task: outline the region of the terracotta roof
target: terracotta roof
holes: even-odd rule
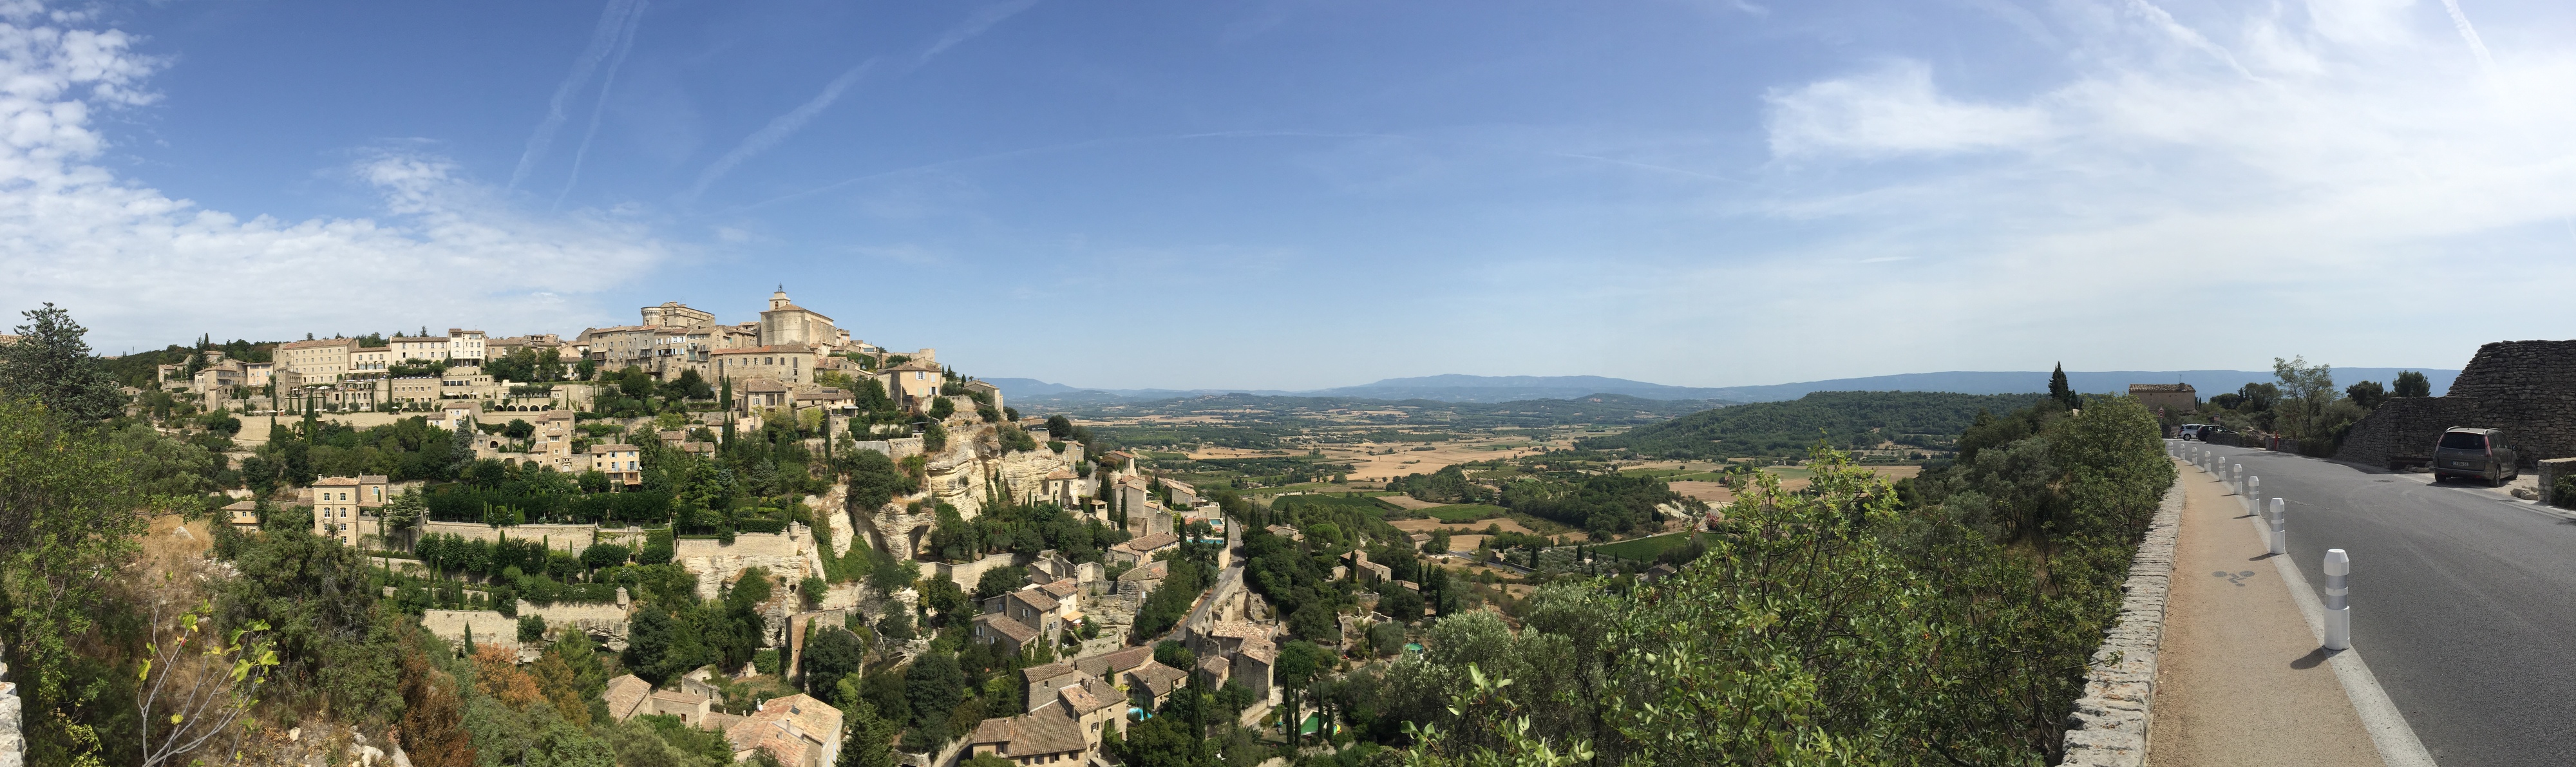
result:
[[[1188,673],[1154,661],[1150,661],[1126,673],[1134,683],[1146,687],[1155,697],[1159,698],[1179,686],[1180,682],[1187,678]]]
[[[1079,587],[1070,579],[1058,579],[1041,586],[1040,588],[1059,600],[1072,596]]]
[[[995,745],[1005,759],[1019,759],[1033,756],[1084,751],[1090,746],[1074,714],[1057,705],[1048,705],[1035,712],[1014,717],[983,720],[969,737],[968,746]]]
[[[353,346],[355,343],[354,339],[339,338],[341,339],[321,339],[291,342],[283,344],[278,348],[282,350],[314,348],[333,346]]]
[[[788,387],[774,379],[764,378],[754,378],[746,381],[739,387],[741,391],[749,393],[782,393],[788,391]]]
[[[1252,659],[1266,666],[1275,664],[1276,656],[1276,651],[1270,644],[1265,642],[1249,643],[1238,649],[1237,657]]]
[[[1025,643],[1036,638],[1037,634],[1036,630],[999,613],[985,613],[974,617],[973,622],[979,626],[989,627],[992,631],[1009,637],[1018,643]]]
[[[1057,600],[1040,587],[1030,587],[1011,593],[1033,608],[1040,610],[1052,610],[1058,607]]]
[[[1025,683],[1036,683],[1069,674],[1076,673],[1076,669],[1069,663],[1059,661],[1037,666],[1021,669]]]
[[[605,452],[618,451],[633,451],[638,450],[638,446],[627,444],[606,444],[604,445],[596,444],[591,446],[589,452],[592,454],[600,454]]]
[[[1162,560],[1158,560],[1139,565],[1120,575],[1118,580],[1131,582],[1147,580],[1161,580],[1168,577],[1168,561]]]
[[[1141,536],[1119,544],[1113,547],[1140,554],[1149,553],[1175,544],[1180,540],[1177,535],[1166,532]]]
[[[1074,472],[1066,469],[1059,468],[1049,473],[1045,478],[1050,480],[1073,479],[1077,478]]]
[[[631,673],[609,680],[602,695],[612,719],[622,720],[632,716],[640,705],[653,690],[652,685]]]
[[[1222,679],[1230,676],[1230,666],[1223,658],[1211,656],[1199,660],[1199,671],[1217,679]]]
[[[1266,639],[1270,636],[1270,632],[1266,627],[1246,621],[1219,621],[1212,624],[1207,631],[1208,636],[1241,639],[1255,638]]]
[[[1126,648],[1108,653],[1077,658],[1072,661],[1076,668],[1092,675],[1105,678],[1124,672],[1151,661],[1153,648],[1140,646]]]
[[[360,475],[357,479],[360,484],[386,484],[388,481],[388,477],[383,475]]]
[[[1110,705],[1110,703],[1091,693],[1082,686],[1066,686],[1057,692],[1065,708],[1074,715],[1086,714]]]
[[[313,486],[355,486],[361,483],[357,478],[349,477],[325,477],[314,481]]]
[[[2175,384],[2129,384],[2129,390],[2131,394],[2155,392],[2193,393],[2197,391],[2189,384],[2179,383]]]
[[[843,717],[839,710],[805,694],[798,693],[766,701],[758,711],[729,726],[724,733],[738,753],[756,749],[767,750],[788,765],[802,764],[804,752],[809,749],[819,751],[824,742],[840,732]]]

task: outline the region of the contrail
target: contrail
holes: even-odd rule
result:
[[[639,0],[633,12],[629,14],[598,93],[591,118],[581,142],[578,146],[568,178],[550,209],[559,209],[562,202],[577,184],[579,175],[588,150],[601,124],[606,101],[613,89],[614,81],[631,47],[648,2]]]
[[[978,35],[1004,20],[1035,5],[1039,0],[1013,0],[984,8],[958,27],[951,29],[915,58],[906,69],[917,68],[947,49]]]
[[[2234,58],[2232,54],[2189,27],[2182,24],[2167,11],[2145,0],[2129,0],[2129,8],[2135,14],[2159,26],[2167,33],[2193,47],[2203,51],[2222,61],[2239,74],[2249,80],[2265,82],[2262,78],[2256,76]]]
[[[594,71],[619,40],[619,33],[638,5],[640,0],[610,0],[605,8],[588,45],[550,101],[548,113],[535,132],[514,171],[508,187],[513,189],[525,179],[550,145],[555,133],[568,118],[567,102],[587,84]]]
[[[2457,31],[2470,48],[2484,71],[2492,81],[2496,76],[2496,67],[2489,50],[2483,43],[2481,38],[2465,15],[2456,0],[2444,0],[2444,5]]]
[[[795,109],[774,119],[710,165],[681,200],[685,204],[693,203],[717,180],[748,159],[772,148],[803,128],[813,118],[839,98],[842,92],[860,79],[878,63],[872,57],[828,84],[821,93]],[[948,30],[900,68],[902,72],[908,72],[925,64],[942,52],[981,33],[1036,4],[1039,0],[1011,0],[984,8],[959,25]]]
[[[821,92],[797,108],[775,118],[713,163],[705,170],[684,198],[684,202],[694,202],[715,181],[746,160],[773,147],[803,128],[808,122],[838,99],[843,92],[876,66],[877,59],[872,58],[847,71],[826,85]]]

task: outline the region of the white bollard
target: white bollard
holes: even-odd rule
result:
[[[2324,648],[2337,651],[2349,649],[2351,634],[2349,596],[2349,558],[2344,549],[2328,549],[2323,563],[2326,585],[2325,590],[2325,629]]]
[[[2259,477],[2250,476],[2245,479],[2243,493],[2247,514],[2255,514],[2261,512],[2261,501],[2259,497]]]
[[[2267,517],[2271,530],[2268,543],[2268,553],[2275,555],[2286,555],[2285,499],[2276,497],[2271,499]]]

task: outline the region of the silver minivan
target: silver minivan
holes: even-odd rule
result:
[[[2432,469],[2437,482],[2452,477],[2480,479],[2495,488],[2518,476],[2518,454],[2507,445],[2504,431],[2499,429],[2452,427],[2440,437],[2433,455]]]

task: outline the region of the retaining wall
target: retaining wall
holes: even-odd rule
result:
[[[2388,465],[2395,459],[2427,459],[2442,430],[2453,427],[2501,428],[2507,432],[2507,444],[2517,449],[2525,469],[2546,458],[2576,457],[2576,341],[2513,341],[2484,344],[2442,397],[2389,399],[2352,428],[2335,458],[2368,465]]]
[[[2065,755],[2060,765],[2087,767],[2141,767],[2146,764],[2154,684],[2184,490],[2178,479],[2164,496],[2134,559],[2123,589],[2126,594],[2117,620],[2089,665],[2084,695],[2076,701],[2063,742]]]

